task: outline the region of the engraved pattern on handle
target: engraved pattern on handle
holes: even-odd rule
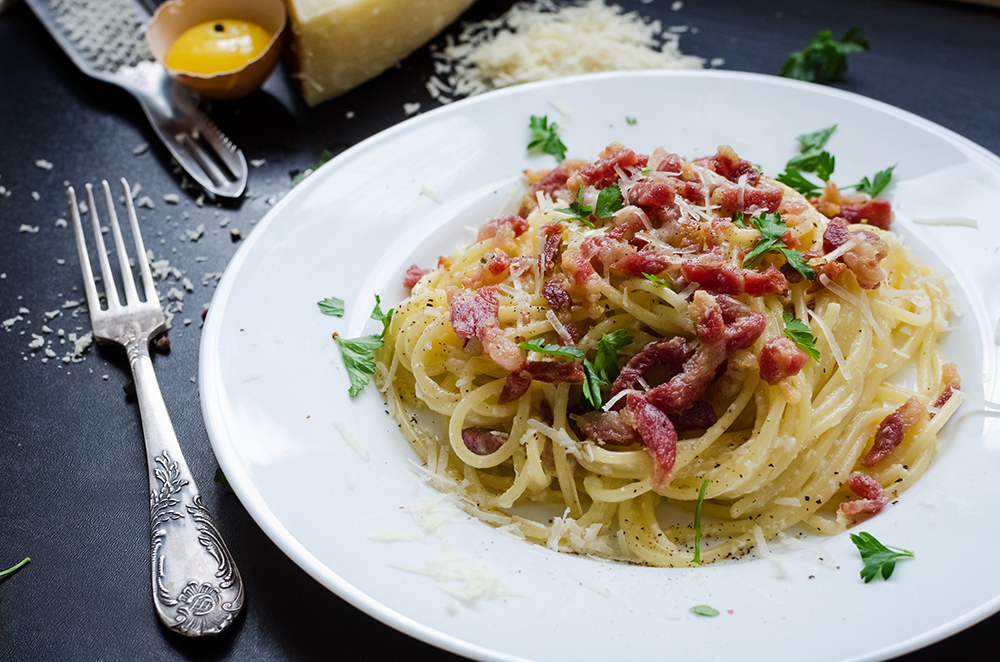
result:
[[[167,628],[182,635],[194,637],[221,633],[231,625],[242,608],[244,600],[243,583],[234,561],[211,515],[204,505],[192,475],[183,457],[158,386],[145,342],[128,337],[125,342],[135,380],[146,444],[150,491],[151,569],[154,606],[160,619]]]

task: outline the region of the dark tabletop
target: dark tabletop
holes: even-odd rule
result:
[[[240,246],[229,234],[236,227],[246,236],[290,186],[291,175],[313,165],[324,148],[334,154],[406,118],[404,103],[421,102],[421,112],[436,107],[423,85],[434,71],[427,47],[366,85],[313,109],[304,108],[281,68],[261,91],[241,101],[214,104],[211,116],[257,166],[251,168],[248,194],[237,204],[197,206],[197,191],[183,188],[138,106],[124,92],[87,78],[75,69],[22,3],[0,13],[0,198],[0,319],[22,317],[0,336],[0,570],[30,556],[31,564],[0,582],[0,660],[442,660],[455,657],[394,631],[338,598],[291,562],[256,525],[235,495],[213,480],[217,466],[200,412],[197,376],[201,310],[213,295],[215,278]],[[143,209],[147,246],[185,272],[194,285],[169,335],[172,352],[154,358],[160,383],[187,460],[243,573],[248,599],[244,615],[230,634],[213,641],[184,641],[159,626],[152,609],[148,559],[148,491],[138,409],[122,388],[131,380],[123,351],[93,347],[80,363],[62,363],[67,349],[41,327],[83,334],[90,321],[62,304],[82,298],[81,278],[71,230],[56,221],[67,216],[65,187],[124,176],[141,185],[156,207]],[[1000,154],[1000,9],[951,2],[806,0],[688,0],[675,12],[667,0],[620,2],[666,24],[692,27],[680,40],[684,53],[725,60],[720,68],[776,74],[786,56],[824,28],[838,35],[861,25],[872,51],[851,56],[849,72],[836,86],[898,106],[951,129]],[[993,660],[998,615],[944,641],[900,659],[910,662],[945,659]],[[498,15],[512,3],[479,0],[462,20]],[[56,359],[28,349],[34,332],[52,343]],[[204,236],[193,242],[185,231],[204,224]],[[179,204],[167,204],[164,194],[179,193]],[[50,170],[35,166],[40,158],[54,164]],[[47,323],[45,313],[56,310],[62,314]],[[142,154],[132,153],[143,142],[151,147]]]

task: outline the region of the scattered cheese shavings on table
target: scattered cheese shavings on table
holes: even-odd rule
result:
[[[583,5],[557,6],[550,0],[541,0],[533,3],[518,3],[500,18],[465,25],[457,40],[448,34],[444,47],[432,47],[436,74],[429,79],[426,87],[432,98],[445,102],[516,84],[600,71],[651,69],[700,69],[705,64],[701,58],[684,55],[679,48],[679,33],[687,29],[664,29],[659,21],[646,21],[636,12],[623,13],[620,6],[604,4],[603,0],[591,0]]]

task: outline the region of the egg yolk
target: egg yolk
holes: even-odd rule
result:
[[[271,39],[271,35],[261,26],[245,21],[227,19],[202,23],[186,30],[174,43],[170,48],[165,59],[166,66],[174,70],[193,74],[208,75],[238,70],[264,51]]]

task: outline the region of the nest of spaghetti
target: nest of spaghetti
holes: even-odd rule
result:
[[[938,344],[949,325],[950,307],[944,280],[919,261],[890,229],[893,213],[888,201],[840,192],[833,183],[812,200],[768,177],[725,145],[712,156],[688,160],[661,148],[643,155],[616,143],[590,161],[567,159],[550,171],[525,172],[528,190],[515,214],[485,220],[474,243],[440,259],[435,269],[409,268],[404,279],[412,294],[396,307],[375,375],[393,416],[423,461],[429,481],[456,496],[467,511],[515,536],[565,552],[664,567],[681,567],[739,557],[790,530],[834,534],[880,512],[924,473],[935,455],[938,433],[962,399],[956,367],[943,362]]]

